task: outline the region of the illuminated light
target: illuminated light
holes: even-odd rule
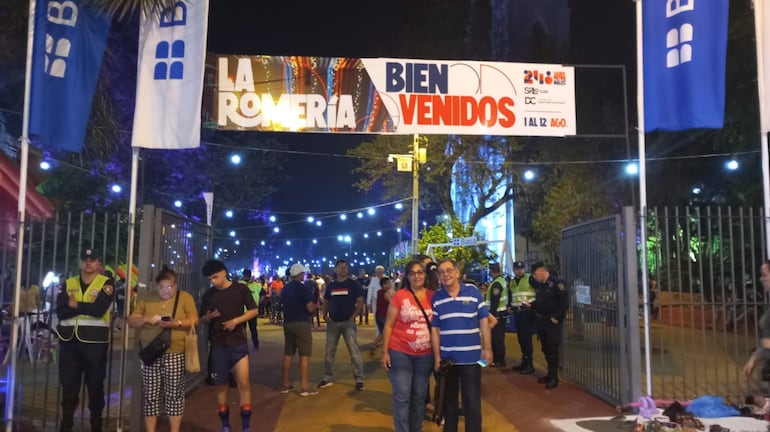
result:
[[[696,186],[697,187],[693,187],[692,192],[694,194],[699,194],[703,191],[702,190],[701,188]]]
[[[261,242],[260,240],[260,245],[263,246],[265,246],[265,242],[263,239]]]
[[[192,238],[192,233],[188,232],[186,235],[187,238]]]
[[[398,234],[399,233],[401,232],[401,228],[399,226],[397,229]]]
[[[313,244],[317,244],[317,239],[312,239],[312,242]]]
[[[273,230],[274,233],[278,233],[280,232],[280,228],[278,227],[274,227]]]
[[[422,222],[422,223],[425,228],[427,226],[427,222],[425,221]]]
[[[337,238],[338,241],[343,241],[344,237],[342,235],[338,235]]]
[[[312,216],[308,216],[307,218],[307,222],[312,223],[315,221],[314,217]]]
[[[402,210],[403,208],[403,204],[401,203],[397,203],[396,202],[395,207],[398,210]]]
[[[357,215],[358,218],[362,218],[363,217],[363,213],[362,212],[358,212]]]
[[[122,191],[122,187],[121,186],[117,184],[113,184],[110,189],[113,193],[119,193]]]
[[[729,170],[734,171],[738,169],[739,167],[739,163],[734,159],[729,160],[731,161],[726,162],[725,167]]]
[[[287,240],[286,243],[287,246],[291,246],[291,241],[289,240]]]
[[[530,170],[526,170],[523,174],[523,178],[528,181],[530,181],[534,179],[535,178],[535,174],[534,171]]]
[[[382,236],[382,232],[381,231],[377,231],[377,236]]]
[[[178,208],[179,208],[183,205],[182,204],[181,200],[175,200],[174,202],[174,206]]]
[[[340,219],[344,221],[347,220],[347,215],[343,213],[344,214],[340,214]]]
[[[225,212],[225,216],[229,218],[232,218],[234,213],[233,212],[232,210],[228,210]]]
[[[276,222],[276,217],[273,215],[272,214],[269,218],[269,221],[272,222]]]
[[[322,221],[320,220],[318,220],[315,222],[316,226],[320,226],[318,227],[322,226]]]
[[[365,233],[364,236],[364,238],[369,238],[369,234],[367,233]]]
[[[626,165],[625,170],[626,174],[631,175],[637,175],[639,171],[639,169],[638,164],[634,162],[631,162]]]
[[[240,245],[240,240],[236,240],[235,243],[236,245]]]
[[[231,164],[238,165],[241,163],[241,156],[237,154],[235,154],[230,157]]]
[[[48,170],[51,168],[51,164],[47,161],[41,161],[39,165],[40,169],[45,170],[43,171]]]
[[[375,209],[373,208],[369,208],[367,211],[368,215],[370,215],[370,216],[375,214]]]
[[[344,240],[346,242],[350,243],[352,241],[351,236],[347,235],[345,235]]]
[[[231,237],[235,237],[236,236],[236,232],[234,231],[230,231],[229,234]]]

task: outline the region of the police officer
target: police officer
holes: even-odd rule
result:
[[[536,295],[534,301],[530,305],[536,311],[538,335],[541,341],[542,349],[546,359],[548,367],[547,375],[538,379],[538,383],[545,383],[547,390],[558,386],[559,351],[562,337],[563,322],[568,308],[568,296],[563,281],[551,275],[546,269],[543,262],[537,262],[532,267],[532,272],[530,278],[530,285],[535,288]]]
[[[514,270],[514,278],[512,278],[508,286],[510,293],[510,309],[514,316],[518,342],[522,355],[521,363],[517,366],[513,367],[513,371],[518,371],[522,374],[531,374],[535,371],[532,363],[533,355],[533,349],[532,338],[536,330],[536,320],[532,309],[528,305],[535,300],[535,293],[534,289],[530,284],[530,274],[526,272],[524,263],[521,261],[516,261],[513,266]]]
[[[504,321],[508,315],[508,291],[505,278],[502,276],[499,263],[491,263],[489,266],[490,275],[493,279],[486,293],[486,300],[489,306],[490,313],[494,314],[499,322],[491,330],[491,341],[493,356],[493,362],[490,367],[503,367],[506,365],[505,358],[505,326]]]
[[[56,332],[60,340],[59,375],[62,388],[62,417],[59,432],[69,432],[73,430],[74,422],[74,413],[79,401],[78,396],[84,375],[89,402],[91,432],[102,432],[102,412],[105,406],[104,389],[110,329],[110,310],[114,296],[113,281],[100,273],[101,267],[99,259],[92,248],[83,249],[80,258],[80,275],[67,279],[62,291],[58,294],[56,311],[59,322]]]

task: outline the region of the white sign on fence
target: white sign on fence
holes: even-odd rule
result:
[[[590,305],[591,303],[590,286],[582,285],[576,285],[575,289],[576,293],[576,303],[581,304]]]

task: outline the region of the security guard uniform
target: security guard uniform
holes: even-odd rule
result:
[[[522,355],[522,360],[520,364],[512,369],[524,374],[529,374],[534,373],[533,358],[533,345],[532,340],[537,328],[536,320],[534,311],[526,305],[535,300],[535,290],[530,284],[530,274],[525,272],[522,277],[510,279],[509,289],[511,293],[510,298],[510,307],[513,312],[515,321],[518,343],[520,347]]]
[[[89,402],[91,431],[102,431],[102,414],[105,404],[104,387],[110,332],[110,310],[114,296],[113,281],[102,275],[96,275],[88,285],[78,276],[67,279],[64,288],[57,297],[57,315],[60,321],[55,331],[60,339],[59,374],[62,387],[62,411],[61,432],[70,432],[74,425],[74,413],[79,402],[79,393],[84,375]],[[78,302],[76,308],[71,308],[68,303],[71,296]]]
[[[505,345],[505,321],[508,315],[508,291],[506,281],[502,275],[498,274],[491,283],[486,295],[486,300],[489,306],[490,313],[493,313],[498,320],[498,324],[491,329],[491,340],[493,355],[493,367],[501,367],[505,366],[505,356],[506,352]]]
[[[542,349],[548,365],[548,374],[538,381],[545,383],[547,388],[555,388],[558,384],[559,352],[562,336],[563,324],[568,307],[568,294],[562,280],[549,274],[548,279],[543,283],[539,282],[531,275],[528,283],[535,288],[536,294],[535,300],[532,305],[537,315],[537,323],[538,335],[541,341]]]

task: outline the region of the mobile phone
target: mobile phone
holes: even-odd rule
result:
[[[170,321],[171,319],[171,317],[169,316],[164,316],[160,319],[163,321]]]
[[[483,358],[479,360],[478,359],[477,364],[478,364],[482,367],[487,367],[488,364],[486,359]]]

